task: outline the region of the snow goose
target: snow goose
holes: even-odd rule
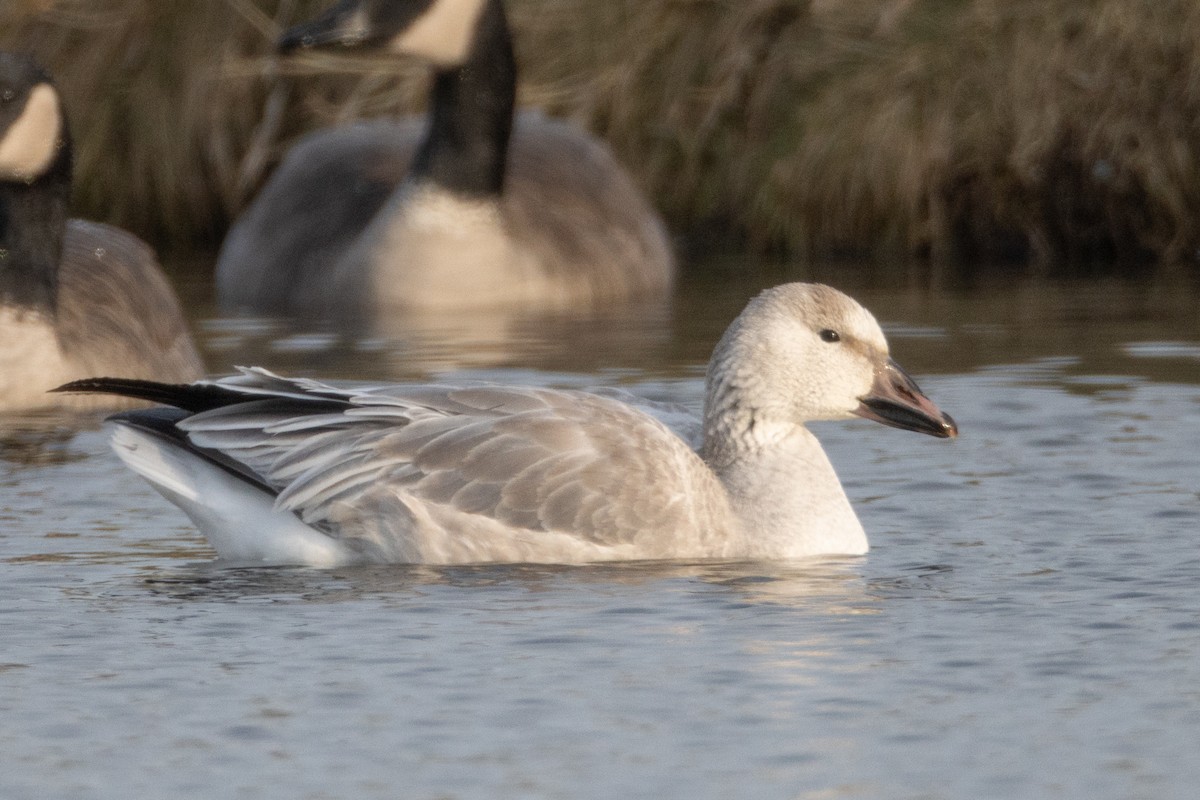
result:
[[[678,414],[581,391],[495,386],[389,386],[346,389],[249,368],[232,377],[182,386],[100,378],[70,384],[61,391],[112,392],[174,406],[117,414],[113,445],[119,457],[189,515],[224,560],[326,566],[358,562],[585,562],[605,560],[687,558],[779,558],[866,552],[867,538],[825,453],[805,422],[858,416],[939,437],[954,437],[958,429],[889,357],[887,343],[873,316],[849,297],[827,286],[793,283],[769,289],[753,299],[720,339],[708,368],[703,419],[679,436],[662,421],[679,423]]]
[[[185,382],[204,374],[177,301],[148,246],[130,234],[108,225],[67,218],[72,166],[71,141],[59,93],[48,75],[28,57],[0,52],[0,410],[14,411],[57,403],[75,404],[85,398],[48,394],[49,389],[68,380],[96,374],[115,374]]]
[[[379,120],[323,130],[304,138],[289,153],[224,241],[215,273],[221,307],[337,321],[364,311],[481,307],[573,308],[666,294],[674,279],[674,260],[663,223],[606,146],[582,130],[531,111],[514,116],[517,68],[502,0],[344,0],[323,15],[284,34],[282,50],[331,45],[374,46],[427,61],[434,70],[428,119]]]

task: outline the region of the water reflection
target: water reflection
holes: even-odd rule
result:
[[[1078,375],[1123,374],[1167,382],[1199,383],[1200,291],[1194,283],[1164,278],[1152,280],[1050,281],[1032,278],[953,289],[870,285],[854,271],[837,274],[794,268],[762,274],[689,279],[669,302],[627,306],[578,314],[534,314],[511,311],[475,312],[455,316],[406,314],[383,315],[367,329],[311,330],[279,320],[243,319],[207,315],[197,319],[213,371],[225,373],[235,364],[260,364],[286,371],[346,378],[409,380],[456,373],[524,369],[620,377],[639,374],[694,375],[703,368],[718,337],[750,298],[763,288],[788,280],[819,277],[850,292],[881,319],[895,354],[911,373],[964,373],[988,365],[1050,364]]]
[[[81,453],[68,447],[71,441],[81,428],[94,427],[100,422],[97,414],[79,413],[49,409],[11,414],[0,414],[0,465],[7,465],[7,469],[58,464],[84,457]],[[0,466],[0,475],[6,469]]]
[[[223,568],[183,516],[113,460],[102,430],[50,414],[14,421],[0,437],[0,594],[5,652],[0,664],[6,722],[0,746],[17,769],[0,777],[3,796],[138,796],[201,796],[216,773],[232,776],[234,793],[255,797],[395,796],[398,774],[410,796],[574,797],[584,785],[597,796],[816,796],[875,797],[942,796],[1190,797],[1200,777],[1194,742],[1198,653],[1196,585],[1200,582],[1195,437],[1200,421],[1196,292],[1147,284],[1020,284],[1015,289],[932,292],[904,287],[858,287],[835,278],[888,323],[896,355],[962,423],[963,438],[948,448],[864,422],[824,425],[819,432],[873,541],[869,556],[794,563],[648,563],[583,566],[368,567],[333,570]],[[640,329],[637,321],[532,322],[520,335],[446,325],[357,341],[198,314],[207,320],[214,370],[239,361],[344,378],[419,377],[442,370],[474,371],[496,379],[560,385],[629,382],[639,392],[695,403],[711,343],[757,287],[784,277],[687,285],[667,318]]]
[[[672,306],[666,302],[628,304],[580,313],[540,313],[507,309],[480,310],[450,315],[412,312],[379,315],[368,327],[312,328],[282,319],[244,318],[209,318],[200,324],[212,368],[227,372],[235,364],[270,365],[277,370],[335,377],[412,380],[448,373],[503,368],[595,373],[610,369],[629,370],[653,368],[670,360]]]
[[[878,595],[861,577],[862,558],[834,557],[793,562],[634,562],[588,565],[487,564],[458,566],[374,565],[326,570],[278,567],[250,568],[224,568],[215,561],[163,568],[142,580],[146,591],[155,596],[176,601],[341,603],[349,600],[421,598],[434,588],[516,591],[529,594],[555,593],[575,587],[656,589],[665,586],[703,586],[710,597],[719,592],[731,606],[768,604],[778,606],[824,607],[829,613],[862,612]]]

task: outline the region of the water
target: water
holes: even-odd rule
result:
[[[1200,782],[1200,460],[1200,341],[1194,288],[1176,285],[1030,285],[956,293],[850,287],[886,324],[896,357],[962,426],[962,439],[948,443],[863,422],[824,424],[819,430],[873,541],[869,556],[793,563],[666,563],[571,567],[379,567],[336,570],[222,569],[185,519],[109,456],[102,432],[56,416],[8,421],[0,452],[0,798],[729,798],[1191,798]],[[692,287],[675,306],[640,322],[620,319],[399,323],[360,342],[260,322],[216,319],[195,303],[214,370],[242,361],[348,378],[465,376],[562,385],[619,384],[657,398],[698,403],[706,350],[754,287],[733,282]]]

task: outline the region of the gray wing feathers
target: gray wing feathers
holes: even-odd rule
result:
[[[699,416],[695,411],[682,404],[649,400],[622,389],[614,387],[589,387],[585,391],[621,402],[655,418],[683,440],[694,450],[699,452],[703,443],[703,425]]]
[[[298,513],[304,521],[341,538],[359,540],[359,545],[412,554],[415,521],[453,520],[465,529],[475,522],[519,534],[567,534],[591,546],[634,546],[644,534],[668,550],[676,538],[695,537],[695,528],[722,522],[723,489],[694,452],[655,419],[614,401],[586,393],[527,388],[475,387],[430,387],[340,390],[309,382],[307,389],[325,394],[345,393],[348,405],[339,413],[305,414],[287,399],[267,399],[198,414],[180,424],[196,445],[216,449],[248,466],[279,491],[278,506]],[[257,373],[235,379],[249,395],[263,391]],[[286,382],[288,395],[305,394],[297,382]],[[267,373],[261,383],[280,381]]]

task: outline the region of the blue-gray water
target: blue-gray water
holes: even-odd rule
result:
[[[1035,284],[963,293],[852,289],[886,324],[896,357],[961,425],[962,439],[948,443],[863,422],[824,424],[819,430],[873,541],[868,557],[792,563],[680,563],[574,567],[222,569],[184,518],[114,460],[99,428],[72,435],[58,417],[7,421],[0,471],[0,798],[976,798],[1192,798],[1200,781],[1200,335],[1196,292],[1185,285]],[[656,397],[698,404],[705,353],[752,288],[732,283],[693,288],[668,312],[637,321],[458,320],[387,332],[347,346],[324,334],[198,315],[212,367],[251,361],[294,371],[354,378],[456,375],[557,385],[613,383]]]

